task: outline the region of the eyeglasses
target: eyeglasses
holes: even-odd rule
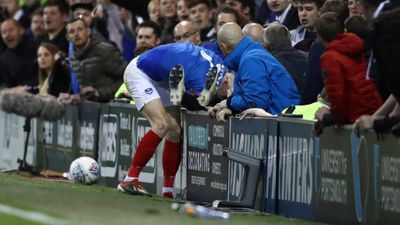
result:
[[[176,42],[181,40],[182,39],[186,39],[193,35],[197,33],[198,32],[188,32],[184,33],[184,34],[180,36],[181,35],[174,36],[174,41]]]

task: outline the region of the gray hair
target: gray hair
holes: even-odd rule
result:
[[[267,48],[271,50],[277,49],[278,48],[287,46],[291,46],[291,42],[290,33],[286,26],[283,25],[277,22],[272,22],[274,23],[269,24],[267,28],[265,28],[263,35],[264,42]]]

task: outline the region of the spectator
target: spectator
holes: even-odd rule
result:
[[[236,10],[241,14],[243,15],[247,22],[248,21],[252,21],[254,18],[254,14],[255,4],[254,0],[226,0],[226,5]]]
[[[360,3],[359,0],[348,0],[348,6],[349,14],[350,18],[352,16],[362,16],[363,14],[363,8]]]
[[[364,54],[364,45],[362,40],[356,35],[349,33],[344,33],[344,26],[340,17],[335,13],[329,12],[322,15],[316,22],[316,27],[318,39],[325,47],[325,51],[321,57],[321,68],[323,72],[324,79],[324,83],[330,104],[330,109],[318,110],[316,114],[320,126],[317,126],[316,133],[322,132],[322,127],[331,123],[342,124],[354,123],[357,118],[364,114],[371,115],[379,108],[382,103],[381,97],[379,95],[373,82],[365,79],[365,75],[367,67]]]
[[[38,75],[39,83],[39,94],[44,95],[49,94],[58,97],[60,93],[64,92],[68,92],[70,88],[70,78],[69,74],[68,65],[64,61],[64,57],[62,52],[54,44],[48,43],[42,43],[39,47],[37,51],[37,59],[39,70],[39,77]]]
[[[261,45],[263,45],[263,28],[260,24],[256,23],[248,23],[243,27],[242,32],[246,35],[247,35],[253,39],[253,40]]]
[[[1,36],[6,48],[0,55],[0,86],[5,87],[14,87],[20,85],[36,86],[38,82],[37,75],[37,67],[35,61],[36,53],[34,41],[29,36],[25,34],[24,29],[20,23],[13,19],[7,19],[1,23]]]
[[[161,32],[160,26],[152,21],[149,20],[142,23],[138,26],[136,40],[136,48],[139,48],[143,46],[147,46],[152,48],[160,44]]]
[[[222,79],[218,77],[224,75],[224,70],[217,71],[210,69],[211,65],[222,63],[222,60],[212,52],[196,46],[189,42],[184,42],[158,46],[140,55],[130,62],[124,73],[124,79],[129,91],[136,102],[136,106],[139,111],[143,113],[150,123],[151,128],[140,141],[138,145],[130,167],[128,173],[123,182],[118,185],[118,190],[130,194],[150,195],[137,180],[142,169],[151,158],[160,142],[165,138],[162,161],[164,174],[162,193],[161,197],[168,198],[173,198],[173,186],[175,175],[179,167],[181,156],[180,142],[181,136],[181,128],[179,122],[179,107],[174,107],[174,105],[179,105],[184,87],[185,91],[189,95],[193,93],[198,96],[205,86],[206,73],[210,70],[213,78],[213,83]]]
[[[160,0],[160,9],[165,18],[165,22],[162,29],[161,38],[161,43],[164,44],[173,42],[173,30],[175,26],[178,22],[177,13],[177,9],[176,0]]]
[[[103,41],[108,39],[108,32],[106,22],[103,18],[93,17],[92,12],[95,6],[91,3],[76,3],[72,5],[71,6],[71,11],[72,13],[74,18],[76,18],[81,17],[91,29],[92,30],[91,32],[92,38],[98,38]]]
[[[311,44],[316,38],[315,23],[319,16],[320,12],[320,8],[323,6],[324,0],[300,0],[297,7],[300,24],[296,29],[290,31],[292,41],[294,45],[302,41],[307,41]]]
[[[325,48],[321,43],[314,41],[311,46],[308,52],[307,67],[306,72],[305,83],[304,86],[308,87],[303,89],[301,105],[310,104],[317,101],[318,95],[322,92],[323,88],[323,82],[320,65],[320,58]],[[338,0],[327,0],[323,6],[320,10],[321,14],[328,12],[333,12],[337,13],[343,22],[343,23],[348,16],[348,12],[346,4],[342,1]]]
[[[305,79],[305,75],[307,63],[307,54],[304,52],[296,49],[292,47],[290,38],[290,34],[287,28],[283,25],[279,23],[274,22],[267,27],[264,32],[264,43],[266,47],[271,53],[288,71],[295,82],[298,90],[300,94],[303,92],[303,88]]]
[[[233,22],[239,24],[241,24],[241,22],[239,14],[235,9],[228,7],[224,7],[217,13],[215,27],[216,33],[225,23],[229,22]],[[208,42],[203,42],[201,46],[214,52],[222,59],[226,58],[225,57],[225,56],[218,45],[217,40],[213,40]]]
[[[190,20],[194,25],[196,29],[200,31],[200,35],[201,39],[202,42],[214,40],[216,35],[215,30],[213,26],[212,19],[213,19],[212,8],[211,4],[209,0],[189,0],[189,4],[188,6],[190,14]]]
[[[188,21],[181,21],[175,26],[174,31],[174,41],[178,43],[187,41],[191,42],[197,46],[201,44],[199,31],[195,30],[195,29],[192,22]]]
[[[289,0],[266,0],[267,2],[268,7],[271,12],[270,18],[267,20],[270,22],[278,21],[279,23],[283,24],[290,30],[295,29],[300,24],[297,9],[289,3]]]
[[[236,71],[234,82],[234,88],[232,96],[214,106],[213,111],[220,111],[224,114],[228,115],[234,113],[239,113],[247,109],[256,107],[261,108],[272,114],[276,114],[282,111],[285,107],[299,103],[300,97],[294,82],[290,75],[284,67],[262,47],[254,42],[248,37],[243,35],[239,25],[232,23],[227,23],[221,27],[218,33],[218,42],[222,50],[226,56],[224,63],[228,68]]]
[[[151,0],[148,5],[148,13],[151,21],[155,22],[156,23],[161,26],[163,25],[165,21],[164,20],[164,15],[161,13],[160,4],[159,0]]]
[[[388,90],[391,94],[382,107],[372,116],[363,116],[356,121],[355,128],[360,130],[364,129],[373,128],[377,134],[382,134],[390,131],[399,138],[400,134],[400,109],[399,105],[400,101],[400,80],[398,76],[400,69],[398,61],[400,49],[399,39],[400,17],[400,9],[398,8],[386,12],[382,12],[374,21],[374,26],[370,38],[372,49],[373,49],[376,61],[376,70],[377,68],[380,82],[377,84],[382,86],[380,90],[384,89]]]
[[[345,20],[344,27],[345,25],[345,32],[348,32],[356,34],[359,37],[365,41],[366,40],[368,35],[370,32],[370,27],[368,21],[365,17],[357,15],[353,15],[355,16],[351,16]]]
[[[29,31],[30,36],[32,37],[35,42],[35,43],[39,43],[43,41],[43,40],[47,34],[47,33],[44,27],[43,13],[43,9],[39,8],[32,13],[31,19],[31,23]]]
[[[91,30],[82,19],[72,19],[67,25],[67,35],[68,39],[74,46],[71,58],[70,59],[72,68],[76,74],[76,77],[81,87],[80,90],[80,94],[89,100],[102,102],[106,102],[112,99],[114,94],[122,82],[122,75],[126,65],[119,51],[111,44],[90,38]]]
[[[49,0],[45,3],[43,12],[44,26],[47,32],[47,36],[45,37],[43,41],[52,43],[56,45],[59,49],[65,53],[68,53],[68,42],[66,38],[65,23],[68,17],[69,11],[69,7],[67,3],[63,0]]]
[[[188,6],[189,0],[177,0],[177,12],[178,20],[181,21],[185,20],[189,20],[189,11]]]

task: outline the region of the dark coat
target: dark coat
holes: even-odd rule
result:
[[[94,87],[99,93],[98,101],[102,102],[106,102],[114,98],[114,94],[122,83],[124,71],[126,67],[126,63],[117,48],[107,42],[91,39],[89,44],[85,49],[81,50],[74,48],[70,61],[79,83],[80,87],[90,86]]]
[[[23,85],[36,86],[38,82],[36,58],[36,48],[33,40],[28,35],[24,35],[19,43],[16,48],[12,49],[6,48],[0,55],[0,86],[7,87],[14,87],[19,85]]]
[[[305,75],[307,63],[307,54],[304,52],[296,49],[290,46],[286,46],[288,47],[282,47],[271,51],[271,53],[288,71],[295,82],[295,83],[300,94],[301,96],[302,92],[305,79]]]

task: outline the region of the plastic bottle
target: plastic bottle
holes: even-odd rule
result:
[[[190,216],[201,218],[220,220],[221,220],[225,221],[230,219],[230,213],[226,212],[219,211],[202,206],[193,204],[188,202],[188,203],[183,204],[173,203],[171,206],[173,209],[178,211],[178,212],[186,214]]]

